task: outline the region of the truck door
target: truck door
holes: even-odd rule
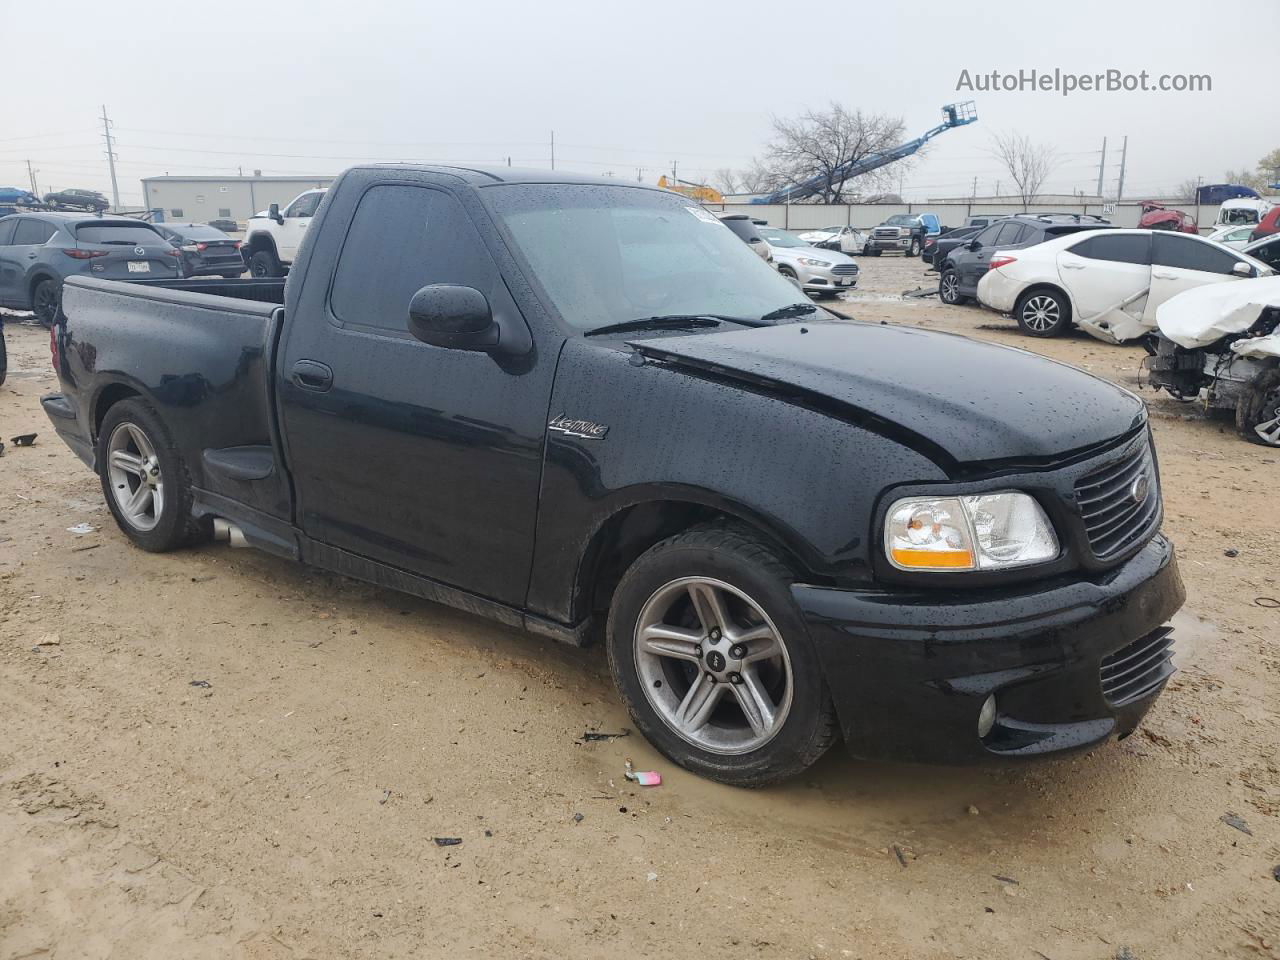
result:
[[[284,262],[291,263],[295,258],[303,237],[316,212],[323,196],[322,192],[317,191],[302,194],[289,204],[284,213],[284,222],[277,231],[277,249],[279,258]]]
[[[308,537],[507,604],[523,604],[531,565],[543,443],[557,350],[552,345],[517,358],[432,346],[416,340],[408,331],[408,307],[413,294],[428,283],[471,285],[486,295],[494,313],[523,320],[475,224],[454,195],[424,184],[379,183],[361,193],[353,181],[327,213],[279,352],[279,404],[297,499],[297,522]],[[316,272],[318,265],[336,261],[331,278]]]

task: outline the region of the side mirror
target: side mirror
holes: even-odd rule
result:
[[[1237,261],[1233,266],[1232,273],[1237,276],[1248,278],[1254,276],[1254,270],[1249,264],[1243,261]]]
[[[283,225],[284,219],[280,212],[279,204],[274,202],[270,204],[268,211],[268,217],[276,222],[280,225]]]
[[[432,284],[419,289],[410,300],[408,315],[408,328],[414,337],[427,344],[454,349],[488,351],[498,346],[501,330],[494,320],[489,302],[481,292],[472,287],[450,284]]]
[[[966,243],[966,248],[971,251],[975,251],[980,249],[981,245],[978,240],[974,239]]]

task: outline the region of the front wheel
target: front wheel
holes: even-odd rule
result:
[[[7,350],[3,328],[3,320],[0,320],[0,385],[3,385],[7,376]]]
[[[105,499],[120,529],[138,546],[150,552],[164,552],[201,540],[205,527],[192,517],[192,490],[186,465],[159,416],[150,405],[140,398],[134,397],[113,405],[104,417],[97,441],[97,466]]]
[[[1068,330],[1071,324],[1071,315],[1070,306],[1063,295],[1055,291],[1041,290],[1025,294],[1018,302],[1014,310],[1017,323],[1022,332],[1032,337],[1045,338],[1060,336]]]
[[[250,274],[256,278],[277,278],[283,276],[283,270],[279,261],[274,252],[270,250],[258,250],[251,255],[248,266]]]
[[[61,288],[59,282],[53,279],[44,279],[37,284],[32,294],[32,306],[34,315],[38,322],[46,326],[51,326],[57,321],[61,307]]]
[[[910,258],[918,257],[920,253],[920,245],[918,240],[912,238],[906,255]]]
[[[625,574],[614,595],[608,620],[607,649],[611,670],[636,726],[670,760],[709,779],[740,786],[759,786],[796,775],[815,763],[836,739],[837,727],[832,701],[805,625],[788,591],[795,575],[770,549],[746,529],[707,524],[658,543],[639,558]]]
[[[1262,371],[1248,384],[1237,402],[1236,421],[1238,431],[1244,438],[1253,442],[1280,448],[1280,367]]]

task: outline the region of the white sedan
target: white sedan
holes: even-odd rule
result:
[[[1108,229],[1073,233],[1028,248],[992,254],[988,271],[977,284],[977,297],[984,306],[1014,316],[1023,332],[1034,337],[1057,337],[1075,325],[1099,339],[1116,344],[1134,340],[1156,329],[1155,309],[1180,292],[1206,284],[1273,275],[1276,271],[1258,260],[1202,238],[1170,231],[1131,229]]]
[[[850,255],[867,253],[869,240],[865,234],[850,225],[836,225],[834,226],[798,233],[799,238],[806,243],[816,247],[835,250]]]
[[[1228,225],[1219,228],[1207,235],[1206,239],[1220,243],[1238,250],[1243,248],[1249,244],[1251,235],[1256,226],[1252,225],[1237,226],[1233,225]]]

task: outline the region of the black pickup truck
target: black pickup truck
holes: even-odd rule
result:
[[[841,735],[855,756],[947,761],[1033,755],[1092,745],[1133,731],[1172,673],[1169,619],[1184,599],[1172,547],[1159,532],[1163,506],[1145,406],[1126,390],[1031,354],[922,330],[839,320],[809,302],[698,204],[665,191],[564,175],[418,166],[368,166],[344,173],[322,203],[287,281],[223,280],[135,283],[69,278],[51,344],[62,392],[42,398],[57,432],[96,473],[120,529],[141,548],[160,552],[216,537],[449,604],[573,644],[603,638],[612,672],[638,728],[673,761],[720,781],[754,786],[805,770]]]

